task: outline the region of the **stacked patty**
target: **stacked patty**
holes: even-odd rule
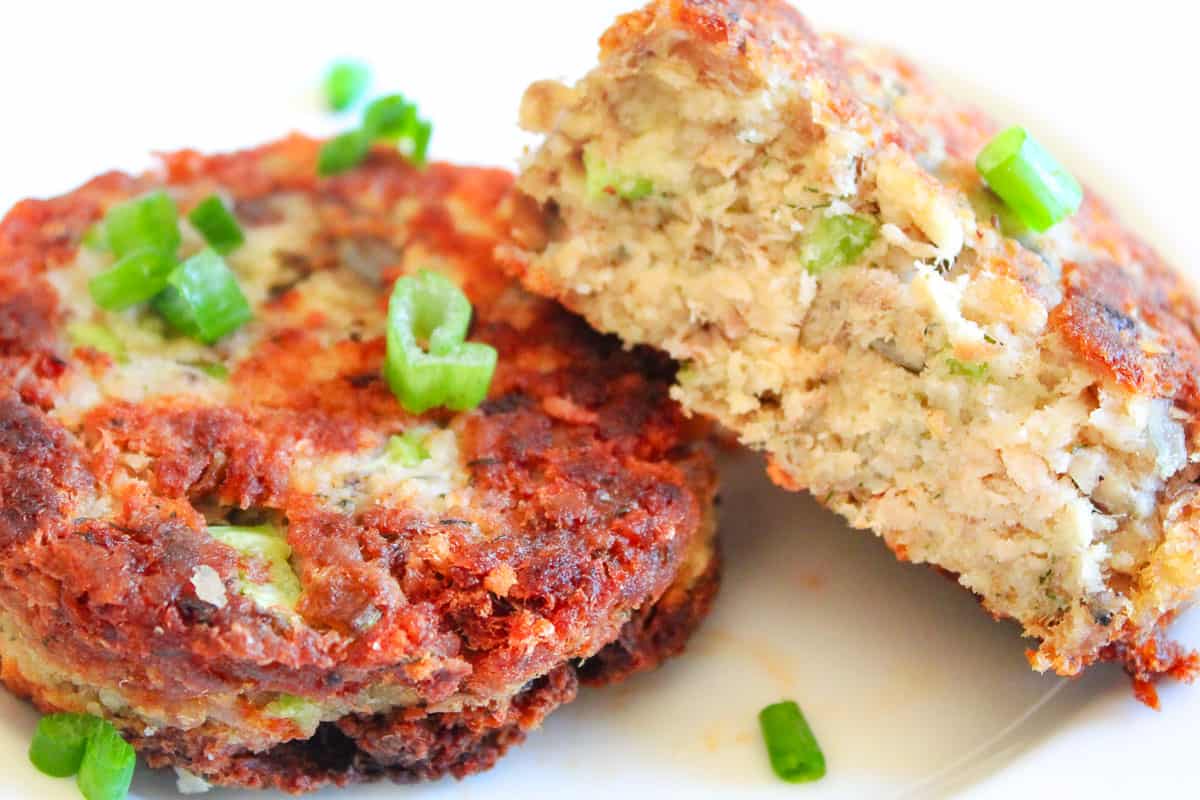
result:
[[[806,489],[856,527],[872,529],[903,559],[934,564],[956,575],[994,614],[1017,619],[1039,644],[1032,665],[1070,676],[1098,658],[1123,657],[1140,675],[1187,665],[1158,632],[1200,584],[1200,479],[1198,302],[1184,280],[1090,193],[1076,216],[1043,234],[1019,229],[976,172],[973,159],[997,128],[979,112],[943,97],[912,65],[891,53],[816,34],[785,0],[658,0],[618,21],[602,38],[600,64],[576,86],[537,83],[526,92],[521,122],[546,136],[520,176],[523,251],[512,253],[512,265],[531,289],[556,298],[629,344],[658,346],[683,363],[673,395],[692,411],[711,416],[769,455],[771,476],[785,488]]]
[[[361,167],[335,178],[317,179],[317,141],[295,136],[248,152],[211,157],[188,151],[166,156],[161,172],[138,177],[109,173],[60,198],[19,203],[0,224],[0,667],[5,684],[43,709],[96,713],[112,721],[152,766],[176,766],[192,781],[299,791],[385,777],[404,782],[484,770],[585,682],[608,683],[678,652],[707,609],[718,579],[712,511],[716,477],[701,427],[685,419],[667,395],[674,370],[667,358],[642,350],[627,352],[551,302],[530,296],[501,274],[491,256],[509,227],[500,205],[512,181],[506,172],[435,165],[417,171],[393,153],[375,152]],[[103,312],[89,298],[87,280],[110,265],[112,256],[80,245],[85,233],[112,205],[164,186],[183,212],[214,192],[225,198],[246,233],[246,243],[227,258],[255,312],[254,320],[211,347],[172,333],[148,309]],[[497,348],[499,361],[487,400],[474,412],[406,414],[381,378],[387,290],[395,278],[426,268],[458,282],[475,307],[471,338]],[[421,442],[421,459],[395,459],[388,450],[395,435]],[[203,245],[184,223],[182,255]]]

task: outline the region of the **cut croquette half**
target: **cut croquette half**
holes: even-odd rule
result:
[[[769,473],[782,487],[807,490],[857,528],[873,530],[900,558],[952,572],[994,615],[1016,619],[1038,644],[1029,657],[1034,668],[1072,676],[1097,659],[1120,658],[1141,678],[1163,671],[1184,675],[1193,663],[1158,634],[1200,582],[1197,302],[1190,286],[1089,191],[1078,213],[1043,234],[1022,230],[976,172],[975,157],[998,128],[976,110],[946,98],[910,63],[888,51],[813,32],[799,13],[783,0],[662,0],[621,18],[602,38],[599,64],[574,87],[544,81],[528,88],[521,110],[522,125],[545,136],[518,178],[521,247],[506,258],[530,289],[555,298],[630,345],[653,345],[682,363],[672,394],[692,412],[715,419],[769,457]]]

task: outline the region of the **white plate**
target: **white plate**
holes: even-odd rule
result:
[[[722,512],[727,571],[716,610],[683,659],[614,689],[586,692],[486,775],[414,788],[362,787],[341,794],[349,800],[373,798],[595,797],[935,797],[961,793],[973,797],[1124,795],[1196,785],[1189,758],[1200,696],[1184,687],[1165,686],[1161,715],[1136,704],[1119,669],[1103,666],[1072,682],[1029,672],[1015,627],[992,622],[970,596],[933,571],[897,563],[878,541],[847,529],[804,497],[784,494],[765,483],[757,457],[741,456],[726,464]],[[328,133],[347,123],[314,113],[313,88],[330,59],[347,54],[373,63],[378,91],[401,89],[417,100],[436,123],[434,153],[441,158],[511,165],[525,140],[513,125],[521,88],[535,77],[576,77],[594,59],[596,36],[627,2],[325,3],[313,8],[244,1],[195,4],[27,4],[5,12],[0,48],[5,108],[0,144],[0,208],[25,195],[57,194],[107,167],[143,167],[149,150],[235,148],[275,137],[292,128]],[[1175,4],[1143,2],[1108,19],[1094,4],[1013,0],[998,7],[933,2],[851,4],[828,0],[806,4],[817,24],[899,46],[954,80],[947,86],[1034,130],[1179,264],[1200,264],[1200,226],[1193,224],[1197,106],[1189,84],[1200,71],[1190,15]],[[819,784],[792,788],[771,778],[755,725],[757,709],[784,696],[800,701],[829,757],[829,777]],[[44,778],[27,765],[24,753],[36,714],[4,695],[0,702],[0,797],[76,798],[72,783]],[[173,795],[171,777],[141,770],[133,792],[146,799]],[[1200,615],[1192,614],[1175,629],[1182,639],[1200,645]]]

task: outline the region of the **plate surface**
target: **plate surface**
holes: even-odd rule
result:
[[[617,792],[632,797],[994,797],[1145,793],[1196,785],[1189,757],[1200,692],[1167,685],[1158,715],[1135,702],[1119,669],[1103,666],[1072,682],[1029,672],[1016,629],[982,614],[973,598],[933,571],[897,563],[873,536],[850,531],[806,497],[782,493],[765,482],[756,456],[740,454],[726,462],[722,510],[727,572],[716,610],[683,659],[614,689],[588,691],[485,776],[415,788],[363,787],[325,797],[369,798],[610,797]],[[514,127],[522,87],[537,77],[577,77],[595,57],[595,39],[615,14],[637,2],[473,2],[450,4],[280,4],[243,2],[195,5],[26,3],[7,13],[0,44],[6,110],[0,150],[0,208],[24,196],[56,194],[105,169],[146,167],[148,152],[188,146],[212,150],[250,145],[295,129],[328,134],[351,122],[317,113],[314,88],[330,59],[353,55],[374,65],[376,91],[404,90],[435,122],[434,157],[511,166],[527,140]],[[1091,5],[1013,0],[983,27],[973,6],[924,0],[895,4],[816,1],[802,5],[818,26],[896,45],[944,76],[948,89],[974,99],[1005,120],[1025,123],[1178,264],[1200,265],[1200,227],[1194,224],[1196,102],[1177,91],[1200,67],[1184,11],[1166,2],[1143,2],[1109,18]],[[830,776],[819,784],[793,788],[772,779],[756,730],[756,710],[784,696],[799,700],[827,752]],[[72,782],[44,778],[27,765],[24,753],[36,716],[26,705],[0,694],[0,797],[78,798]],[[171,776],[140,770],[133,793],[147,800],[175,795]],[[1179,623],[1176,636],[1200,646],[1200,613]]]

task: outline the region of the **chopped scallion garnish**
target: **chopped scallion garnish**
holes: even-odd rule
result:
[[[424,444],[425,434],[414,431],[407,431],[401,435],[394,435],[389,438],[386,449],[386,458],[406,468],[412,468],[430,458],[430,453]]]
[[[1006,237],[1020,238],[1029,234],[1030,230],[1024,221],[1005,203],[992,191],[984,185],[970,195],[971,202],[978,218],[994,223]]]
[[[281,531],[271,524],[253,526],[213,525],[207,528],[209,534],[223,543],[242,553],[273,562],[285,562],[291,557],[291,549]]]
[[[57,713],[44,716],[39,720],[29,751],[30,760],[38,770],[53,777],[70,777],[78,772],[88,741],[101,721],[97,718],[89,715],[70,713]]]
[[[151,248],[173,256],[181,241],[177,210],[173,200],[163,191],[159,190],[112,207],[107,213],[103,222],[105,240],[115,256],[120,258],[132,252]]]
[[[324,90],[326,103],[331,110],[342,111],[353,105],[363,94],[370,80],[370,71],[364,64],[352,61],[341,61],[331,65],[324,82]]]
[[[262,606],[294,608],[303,589],[298,577],[290,565],[292,550],[283,531],[271,525],[254,526],[209,526],[208,531],[211,536],[246,556],[261,560],[268,565],[268,581],[264,584],[252,582],[243,577],[240,592]]]
[[[121,800],[126,797],[136,764],[135,750],[110,723],[100,721],[89,740],[76,779],[80,790],[86,800]]]
[[[244,236],[235,218],[215,195],[204,199],[188,218],[214,248],[200,252],[180,264],[175,257],[181,241],[176,207],[169,195],[159,190],[112,207],[92,238],[101,238],[117,259],[114,264],[89,280],[89,290],[96,304],[109,311],[118,311],[148,301],[176,328],[210,345],[248,320],[252,313],[235,277],[216,250],[227,252],[244,242]],[[79,336],[88,336],[88,344],[122,359],[124,351],[114,337],[107,340],[100,335],[101,328],[94,326],[90,329],[79,328]]]
[[[994,137],[977,156],[976,167],[989,186],[1024,223],[1037,232],[1044,232],[1078,210],[1083,200],[1083,190],[1074,177],[1021,126],[1013,126]]]
[[[418,167],[424,164],[433,124],[419,118],[416,105],[408,102],[402,95],[395,94],[378,98],[369,105],[364,113],[362,131],[372,141],[383,141],[396,144],[411,162]]]
[[[336,174],[355,167],[366,158],[373,142],[385,142],[396,145],[414,166],[424,166],[432,130],[431,122],[419,118],[417,107],[398,94],[377,98],[364,111],[362,123],[359,129],[344,133],[328,141],[322,146],[318,158],[318,173],[324,176]]]
[[[980,381],[986,379],[989,373],[989,365],[985,362],[964,361],[950,357],[946,359],[948,371],[953,375],[967,378],[974,381]]]
[[[302,729],[306,730],[314,727],[320,722],[321,714],[321,709],[318,704],[305,698],[289,694],[281,694],[277,699],[273,700],[263,708],[263,713],[267,716],[275,718],[291,720]]]
[[[439,405],[454,410],[464,410],[476,407],[485,398],[497,361],[497,351],[486,344],[464,341],[473,310],[465,294],[447,277],[423,270],[419,275],[404,277],[396,281],[389,303],[384,377],[404,408],[412,413],[421,413]]]
[[[223,381],[228,379],[230,372],[227,366],[219,362],[207,361],[189,361],[184,364],[203,373],[214,379]]]
[[[826,772],[825,759],[812,731],[797,704],[792,701],[783,701],[766,707],[759,714],[759,721],[772,767],[778,777],[787,782],[797,783],[814,781],[823,777]]]
[[[425,120],[418,120],[409,139],[401,141],[400,146],[405,155],[414,166],[420,167],[426,165],[429,144],[431,140],[432,130],[432,122]]]
[[[394,94],[378,98],[372,102],[365,108],[361,130],[373,140],[395,141],[411,133],[418,120],[416,106],[408,102],[402,95]]]
[[[175,267],[173,254],[155,247],[146,247],[129,252],[122,256],[108,269],[94,276],[88,283],[89,291],[96,304],[107,310],[121,310],[149,300],[165,288],[170,274]]]
[[[320,175],[329,176],[349,170],[360,164],[369,153],[371,141],[361,130],[354,130],[339,135],[325,142],[319,151],[317,168]]]
[[[217,195],[210,195],[199,203],[188,216],[189,220],[209,245],[220,254],[225,255],[240,247],[245,241],[244,234],[236,218]]]
[[[589,199],[594,200],[613,196],[632,201],[640,200],[650,195],[653,190],[653,184],[648,178],[628,175],[612,168],[590,147],[584,149],[583,157],[585,169],[586,187]]]
[[[85,230],[81,238],[81,245],[87,249],[94,251],[101,252],[107,251],[109,248],[103,223],[99,222],[92,225]]]
[[[72,713],[46,715],[39,721],[29,752],[30,761],[41,771],[54,777],[68,777],[76,774],[78,787],[86,800],[121,800],[127,795],[136,762],[135,751],[110,723],[92,715]]]
[[[172,326],[178,330],[207,344],[211,344],[238,328],[252,317],[252,312],[234,274],[215,251],[205,250],[184,261],[169,275],[167,288],[154,299],[154,306]]]
[[[861,256],[874,240],[877,234],[877,225],[871,220],[860,215],[846,214],[834,216],[821,217],[811,225],[804,238],[800,254],[803,265],[810,274],[818,275],[826,271],[851,264]]]
[[[67,336],[74,347],[87,347],[97,351],[105,353],[118,362],[123,362],[127,360],[127,353],[123,342],[108,328],[102,325],[91,323],[78,322],[70,324],[67,328]]]

